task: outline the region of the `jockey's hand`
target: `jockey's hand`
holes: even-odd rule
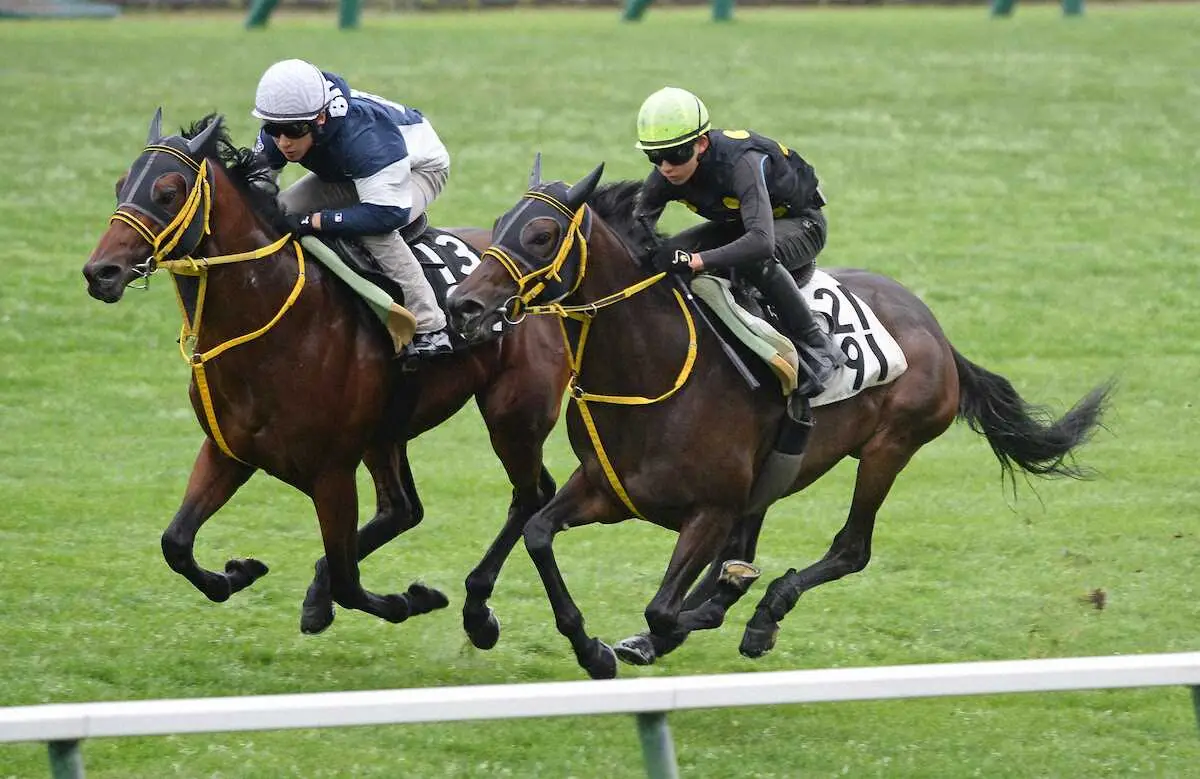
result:
[[[692,256],[689,252],[671,247],[665,246],[658,248],[652,258],[653,265],[656,270],[672,274],[690,274],[692,270],[690,264]]]
[[[312,214],[305,214],[301,215],[291,214],[286,214],[285,219],[288,225],[289,230],[296,239],[306,235],[314,234],[316,231],[312,224]]]

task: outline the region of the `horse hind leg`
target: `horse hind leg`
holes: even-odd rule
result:
[[[252,558],[234,559],[227,562],[223,574],[199,567],[194,557],[194,543],[200,529],[254,473],[255,469],[223,454],[212,441],[206,439],[198,454],[180,507],[161,538],[162,553],[171,569],[182,575],[213,602],[224,602],[233,594],[247,587],[269,571],[266,565]]]
[[[669,636],[655,635],[649,632],[644,632],[618,642],[613,648],[620,660],[633,665],[649,665],[678,648],[692,631],[718,628],[723,624],[726,613],[749,589],[759,576],[759,571],[752,564],[764,515],[759,515],[739,522],[723,550],[713,561],[703,579],[687,595],[682,606],[677,629]]]
[[[857,472],[855,487],[847,520],[834,538],[830,548],[822,559],[800,571],[792,569],[771,583],[747,625],[739,650],[742,655],[751,658],[761,657],[773,648],[779,629],[779,623],[794,606],[803,593],[820,585],[864,569],[870,560],[872,535],[877,513],[899,473],[917,449],[886,438],[879,442],[874,441],[864,448]]]
[[[416,490],[405,444],[371,448],[364,456],[364,462],[372,476],[376,492],[376,514],[358,532],[356,547],[359,561],[422,522],[424,509]],[[334,610],[327,557],[322,557],[316,562],[314,578],[307,591],[302,610],[300,626],[303,633],[314,634],[324,631],[334,621]],[[446,607],[449,602],[444,593],[415,581],[405,593],[409,600],[413,616]]]
[[[618,642],[614,649],[620,659],[633,665],[647,665],[681,645],[693,627],[684,617],[684,605],[688,600],[710,602],[720,591],[720,574],[715,574],[714,568],[719,564],[718,554],[729,548],[736,529],[733,519],[723,512],[709,510],[699,512],[685,522],[681,528],[676,545],[659,589],[644,612],[649,631]],[[709,573],[698,585],[692,586],[703,569],[711,561]],[[736,574],[726,579],[746,578]],[[746,573],[739,562],[740,573]]]
[[[310,493],[318,515],[330,580],[330,590],[333,601],[341,607],[361,610],[392,623],[402,622],[420,610],[409,593],[378,595],[363,588],[361,584],[358,563],[360,557],[357,546],[357,487],[355,479],[355,466],[327,470],[315,479]]]

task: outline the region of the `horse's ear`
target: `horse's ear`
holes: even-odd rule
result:
[[[162,138],[161,126],[162,120],[162,109],[160,105],[157,109],[150,123],[146,145],[152,144]]]
[[[210,137],[217,129],[223,121],[223,116],[218,114],[213,116],[208,126],[195,137],[187,141],[187,145],[189,153],[194,155],[203,147]]]
[[[590,173],[586,177],[570,187],[566,196],[566,205],[573,211],[582,206],[592,194],[602,176],[604,168],[603,161]]]
[[[540,151],[536,153],[535,158],[529,179],[529,189],[532,190],[541,184],[541,155]]]

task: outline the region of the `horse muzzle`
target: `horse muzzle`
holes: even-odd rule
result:
[[[122,298],[126,287],[136,280],[145,278],[147,274],[136,267],[111,261],[98,261],[92,260],[85,265],[82,272],[86,279],[89,296],[106,303],[116,303]]]
[[[480,339],[491,325],[495,324],[499,318],[499,312],[494,309],[489,310],[482,302],[468,295],[460,295],[456,293],[448,299],[446,308],[448,319],[452,328],[469,341],[475,341]]]

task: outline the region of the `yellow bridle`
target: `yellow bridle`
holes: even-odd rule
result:
[[[570,218],[564,237],[554,258],[547,265],[524,274],[514,259],[503,249],[495,245],[489,246],[481,257],[491,256],[501,264],[518,286],[517,292],[514,296],[513,320],[521,316],[521,306],[526,306],[546,288],[546,279],[562,282],[561,271],[577,241],[579,246],[580,262],[578,274],[573,285],[555,300],[561,300],[576,291],[586,272],[588,256],[587,242],[581,226],[587,206],[582,206],[573,212],[555,198],[537,191],[528,191],[524,198],[545,202]]]
[[[543,193],[530,191],[525,197],[547,202],[572,219],[557,253],[548,265],[525,274],[506,251],[494,245],[485,250],[482,256],[496,259],[516,283],[519,290],[514,297],[529,315],[550,315],[558,317],[569,361],[570,375],[568,391],[578,409],[602,469],[611,487],[628,510],[636,516],[644,518],[629,496],[604,448],[588,403],[592,402],[616,405],[650,405],[667,399],[680,390],[692,374],[698,350],[697,333],[693,317],[682,294],[677,290],[672,290],[683,314],[689,337],[688,350],[683,364],[672,386],[657,397],[607,395],[587,392],[578,383],[591,323],[600,310],[629,298],[661,281],[668,274],[660,272],[594,302],[569,306],[565,306],[558,302],[577,290],[585,276],[588,253],[587,241],[580,228],[587,205],[582,205],[573,213],[557,200]],[[571,289],[554,301],[541,305],[529,305],[544,288],[546,277],[561,282],[560,272],[577,240],[580,248],[580,267],[578,275]],[[581,323],[578,345],[573,348],[565,322],[568,318]],[[517,319],[520,312],[515,304],[512,318]]]
[[[240,462],[244,462],[233,453],[219,427],[204,365],[227,350],[258,338],[274,327],[299,297],[306,280],[304,255],[301,245],[289,234],[259,249],[233,254],[197,258],[190,255],[170,260],[166,259],[177,247],[182,237],[194,220],[203,219],[203,235],[211,235],[212,192],[208,177],[208,159],[198,163],[189,156],[169,146],[155,144],[147,146],[145,150],[168,153],[187,165],[197,174],[196,182],[179,212],[157,235],[134,214],[121,207],[110,217],[110,223],[118,221],[128,225],[150,244],[152,252],[141,273],[145,279],[161,268],[172,274],[182,319],[179,342],[181,357],[192,367],[193,375],[213,440],[225,455]],[[290,240],[295,250],[298,269],[297,280],[283,305],[268,322],[256,330],[228,340],[204,352],[197,351],[208,280],[208,269],[213,266],[265,258],[282,250]],[[190,319],[176,275],[199,277],[199,284],[194,317]]]

